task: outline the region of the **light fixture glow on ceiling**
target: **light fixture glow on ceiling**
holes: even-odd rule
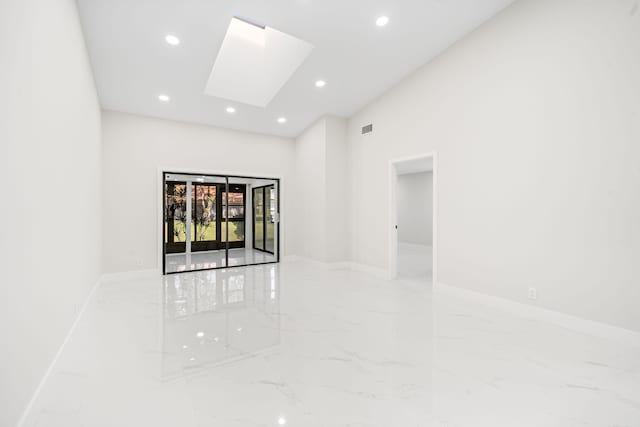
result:
[[[279,417],[277,423],[278,421],[278,425],[285,425],[286,423],[286,419],[283,417]]]
[[[315,86],[321,88],[325,86],[326,84],[327,83],[323,80],[318,80],[317,82],[316,80]]]
[[[262,26],[243,18],[233,17],[230,23],[217,56],[204,92],[208,95],[260,107],[266,107],[313,50],[313,46],[305,41],[267,26]]]
[[[236,112],[236,109],[233,107],[227,107],[226,110],[227,113],[232,114]]]
[[[379,27],[383,27],[387,25],[389,21],[389,18],[386,16],[381,16],[376,19],[376,25]]]
[[[287,119],[284,117],[279,117],[277,120],[278,123],[283,124],[287,122]]]
[[[170,101],[170,97],[168,95],[164,94],[160,94],[158,97],[158,99],[162,102],[168,102]]]
[[[178,37],[170,34],[165,37],[166,42],[170,45],[175,46],[176,46],[180,44],[180,41]]]
[[[204,332],[200,331],[201,332],[197,332],[196,336],[200,338],[204,337],[205,333],[204,335]]]

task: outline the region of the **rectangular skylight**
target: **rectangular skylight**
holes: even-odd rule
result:
[[[265,108],[312,51],[313,46],[304,41],[269,27],[263,27],[235,17],[231,21],[209,78],[205,91],[207,95],[223,98]]]

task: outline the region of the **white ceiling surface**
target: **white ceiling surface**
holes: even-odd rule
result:
[[[291,137],[296,136],[314,121],[325,114],[349,117],[410,73],[503,9],[513,0],[186,0],[77,0],[102,106],[106,109],[261,133]],[[205,95],[204,90],[232,16],[247,17],[312,44],[316,48],[265,109]],[[180,46],[170,46],[163,39],[168,33],[180,37]],[[382,14],[390,17],[389,24],[382,29],[375,25],[376,18]],[[169,103],[158,102],[157,95],[167,93],[172,98]],[[328,82],[324,88],[317,88],[314,84],[319,78]],[[224,110],[231,105],[238,110],[232,116]],[[288,119],[286,124],[277,123],[276,119],[282,116]]]

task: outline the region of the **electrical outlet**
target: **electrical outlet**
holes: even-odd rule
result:
[[[535,288],[529,288],[528,291],[528,299],[533,300],[537,300],[537,289]]]

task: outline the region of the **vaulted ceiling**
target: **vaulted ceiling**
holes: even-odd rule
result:
[[[106,109],[274,135],[295,136],[324,114],[348,117],[507,6],[512,0],[106,0],[77,0],[102,106]],[[314,45],[311,53],[264,108],[207,95],[204,90],[233,15],[247,18]],[[179,38],[179,45],[171,45],[164,39],[168,34]],[[376,26],[377,17],[388,16],[388,25]],[[327,83],[323,88],[314,85],[319,79]],[[169,96],[168,102],[157,99],[162,94]],[[229,107],[236,110],[232,113],[226,112]],[[282,116],[287,122],[277,122]]]

